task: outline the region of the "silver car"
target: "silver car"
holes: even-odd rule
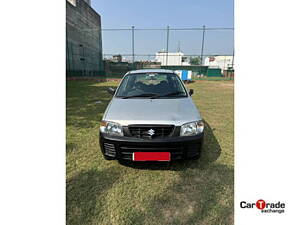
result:
[[[150,70],[137,70],[126,73],[117,89],[108,88],[108,92],[113,95],[113,97],[106,109],[100,125],[100,133],[99,138],[101,150],[105,159],[112,160],[112,159],[138,161],[168,161],[180,159],[199,159],[203,142],[204,128],[204,123],[191,97],[193,90],[187,91],[180,77],[171,70],[152,69]]]

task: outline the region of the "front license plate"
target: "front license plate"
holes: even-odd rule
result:
[[[133,161],[170,161],[171,156],[170,152],[134,152],[133,155]]]

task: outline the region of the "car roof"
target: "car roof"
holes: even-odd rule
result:
[[[146,73],[170,73],[174,74],[174,71],[173,70],[159,69],[142,69],[138,70],[133,70],[126,73],[127,76],[127,74],[131,74]]]

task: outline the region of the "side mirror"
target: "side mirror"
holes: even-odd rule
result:
[[[190,96],[193,95],[194,91],[195,90],[191,89],[190,88],[189,93]]]
[[[112,95],[116,94],[115,93],[115,89],[114,89],[110,87],[110,88],[107,89],[107,92]]]

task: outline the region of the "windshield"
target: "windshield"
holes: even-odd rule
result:
[[[116,97],[127,98],[170,98],[187,97],[186,91],[178,75],[174,74],[160,73],[142,73],[140,74],[130,74],[125,77],[120,85],[116,94]]]

